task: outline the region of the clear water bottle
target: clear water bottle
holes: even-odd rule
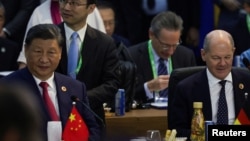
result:
[[[116,93],[115,100],[115,115],[117,116],[121,116],[125,115],[125,90],[123,89],[118,89],[118,92]]]

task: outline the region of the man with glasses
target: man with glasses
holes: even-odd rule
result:
[[[72,77],[85,83],[86,84],[87,92],[91,109],[97,114],[96,119],[100,126],[104,128],[102,133],[105,133],[105,118],[103,104],[114,99],[120,83],[118,76],[114,73],[116,68],[118,68],[119,61],[115,44],[112,38],[106,34],[100,31],[93,28],[85,22],[89,14],[92,13],[96,6],[96,0],[59,0],[60,6],[60,12],[64,22],[58,25],[65,40],[62,50],[62,55],[57,71],[64,74],[72,76]],[[77,46],[76,53],[71,54],[71,48]],[[76,66],[68,67],[74,64]],[[75,58],[70,58],[72,57],[77,57]],[[75,59],[78,61],[73,61]]]
[[[195,66],[196,64],[194,53],[186,47],[182,46],[180,38],[183,27],[183,21],[181,17],[170,11],[166,12],[162,12],[157,15],[152,19],[150,28],[149,29],[149,40],[145,42],[129,47],[129,50],[137,66],[137,86],[134,99],[140,104],[142,104],[155,101],[158,94],[161,98],[161,92],[163,99],[167,101],[167,91],[169,80],[170,75],[173,69],[191,66]]]
[[[31,15],[28,23],[26,28],[26,32],[32,27],[38,24],[49,23],[57,24],[61,23],[62,19],[60,15],[59,4],[59,0],[47,0],[43,3],[42,3],[38,6],[36,8]],[[87,23],[91,26],[105,33],[106,33],[104,25],[102,22],[102,19],[100,14],[97,8],[95,8],[93,12],[89,15],[87,19]],[[17,59],[19,69],[24,68],[26,65],[26,59],[24,53],[24,42],[22,48],[22,49]]]

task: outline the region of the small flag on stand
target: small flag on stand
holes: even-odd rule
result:
[[[73,105],[72,110],[70,114],[67,122],[66,123],[65,127],[63,131],[62,140],[65,141],[88,141],[89,135],[89,133],[88,128],[78,111],[75,106],[75,102],[73,102]]]
[[[236,125],[250,125],[250,104],[247,98],[248,97],[248,93],[245,93],[245,100],[243,104],[243,107],[241,108],[239,113],[234,123]]]

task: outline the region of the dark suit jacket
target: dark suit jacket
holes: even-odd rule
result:
[[[81,52],[83,63],[79,72],[76,78],[86,84],[88,98],[89,98],[90,105],[94,112],[98,115],[105,121],[103,103],[114,99],[120,83],[117,76],[115,75],[114,71],[118,65],[118,61],[117,50],[113,39],[109,36],[89,26],[88,25],[86,32],[83,43],[82,44],[83,48]],[[63,46],[62,57],[59,65],[56,71],[67,75],[67,58],[66,41]],[[59,25],[62,34],[65,39],[65,30],[63,24]],[[97,119],[101,126],[104,124]]]
[[[230,34],[232,30],[232,27],[235,26],[239,19],[239,15],[241,10],[241,7],[237,9],[232,11],[233,10],[230,10],[223,5],[225,4],[222,4],[221,0],[213,0],[214,4],[216,4],[218,7],[220,12],[219,13],[218,18],[218,22],[217,29],[220,29],[228,31]],[[236,0],[241,4],[239,5],[243,6],[243,4],[244,0]]]
[[[40,0],[1,0],[5,8],[5,22],[4,26],[11,34],[12,35],[8,38],[10,39],[15,41],[15,42],[19,43],[20,49],[21,50],[22,45],[25,32],[27,24],[32,13],[35,8],[40,4]]]
[[[193,103],[194,101],[198,101],[203,102],[203,112],[205,120],[212,120],[212,111],[211,102],[208,83],[208,79],[206,73],[206,69],[203,70],[185,79],[178,83],[176,89],[175,94],[174,92],[175,97],[173,101],[172,111],[176,111],[175,112],[171,112],[173,121],[168,121],[169,130],[170,129],[177,129],[177,135],[180,136],[188,137],[190,136],[191,120],[193,113]],[[232,72],[233,87],[234,94],[234,98],[235,116],[237,116],[243,103],[244,103],[245,97],[245,92],[250,93],[250,75],[249,71],[236,69],[238,70],[233,69],[231,72]],[[239,85],[241,82],[244,86],[243,90],[242,88],[240,90]],[[249,100],[249,95],[248,98]]]
[[[16,70],[18,68],[17,59],[19,54],[20,48],[17,43],[11,40],[3,38],[0,38],[0,61],[1,59],[0,67],[0,71],[7,71]]]
[[[140,103],[143,102],[147,102],[147,99],[143,84],[148,81],[153,79],[153,74],[150,62],[148,50],[148,42],[144,42],[128,48],[128,49],[137,66],[137,80],[135,96],[135,100]],[[175,52],[172,56],[172,64],[173,69],[179,68],[183,67],[194,66],[196,65],[194,53],[189,49],[181,45],[176,48]]]
[[[246,50],[250,48],[250,34],[247,26],[246,19],[246,15],[244,14],[242,14],[239,19],[238,23],[233,27],[232,28],[232,34],[235,44],[236,49],[235,51],[235,55],[239,55]]]
[[[78,81],[76,81],[67,76],[57,73],[55,73],[54,79],[57,91],[57,96],[59,108],[60,115],[60,119],[62,123],[62,128],[64,128],[70,114],[72,107],[72,103],[71,96],[73,95],[77,97],[83,102],[87,104],[88,104],[88,101],[86,93],[86,88],[84,84]],[[47,122],[50,121],[50,117],[48,112],[45,108],[44,102],[43,101],[42,96],[34,79],[32,75],[27,68],[26,68],[19,70],[5,77],[1,78],[1,81],[20,83],[23,85],[27,86],[35,96],[37,100],[38,106],[39,104],[42,112],[40,116],[41,118],[42,116],[42,130],[44,137],[44,141],[48,140],[47,139]],[[100,128],[95,120],[95,119],[92,113],[85,107],[80,103],[78,102],[76,106],[83,119],[87,125],[90,133],[90,137],[89,140],[92,141],[96,141],[100,140]],[[65,87],[66,91],[63,90],[63,87]],[[18,106],[17,109],[18,111]]]

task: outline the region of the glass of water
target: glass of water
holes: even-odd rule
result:
[[[147,134],[146,139],[148,141],[161,141],[161,135],[159,130],[147,130]]]

